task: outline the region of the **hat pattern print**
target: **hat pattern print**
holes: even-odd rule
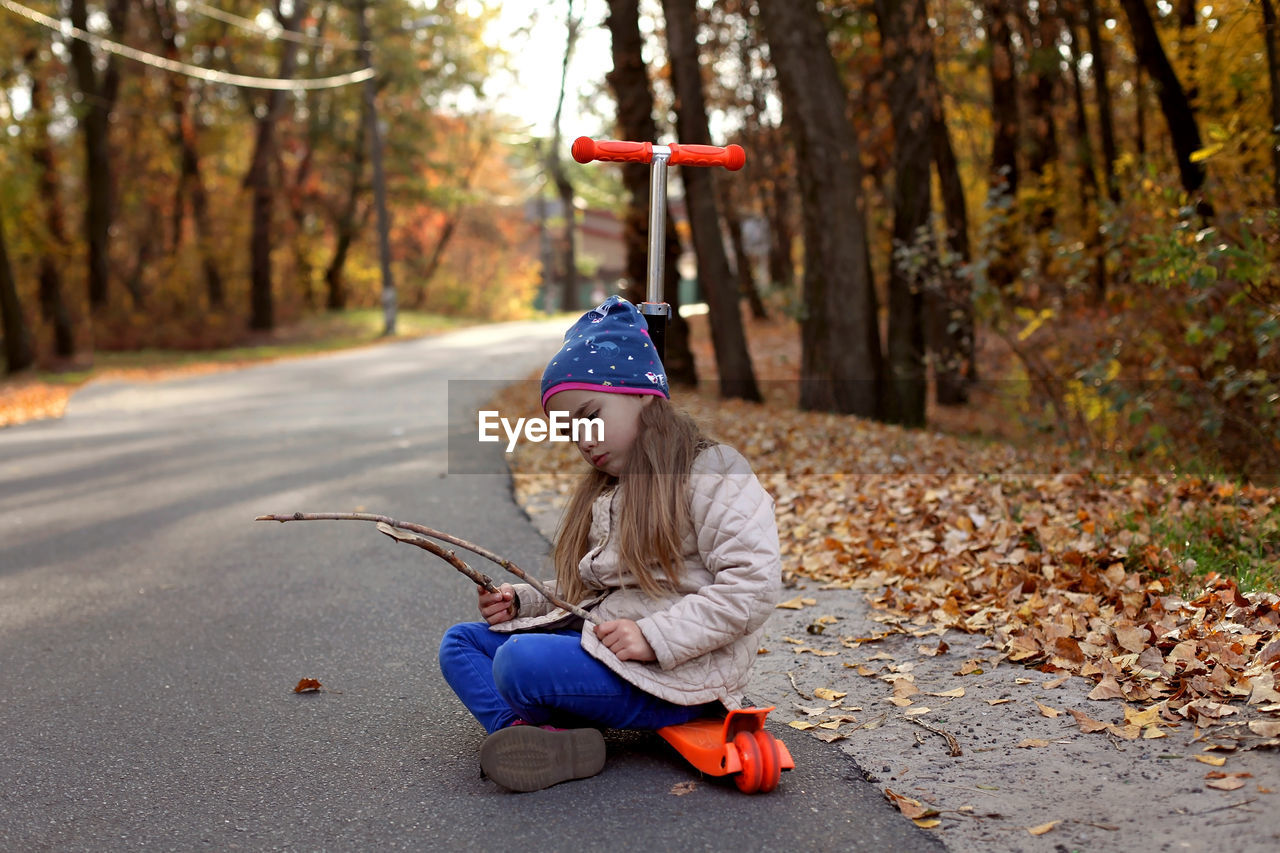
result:
[[[590,390],[670,397],[665,370],[650,338],[646,319],[631,302],[614,295],[583,315],[566,333],[562,347],[544,370],[541,386],[541,399],[544,410],[550,397],[563,390]]]

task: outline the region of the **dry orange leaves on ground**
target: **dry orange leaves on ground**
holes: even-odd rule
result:
[[[1093,471],[1049,448],[1031,453],[925,431],[909,431],[848,416],[799,411],[772,385],[765,405],[718,399],[705,385],[702,391],[677,394],[677,400],[712,436],[742,450],[774,498],[786,579],[810,579],[828,587],[865,590],[884,631],[866,641],[938,627],[988,635],[1004,659],[1049,673],[1078,675],[1097,682],[1089,698],[1123,700],[1147,707],[1118,726],[1099,722],[1096,730],[1127,738],[1160,736],[1158,728],[1185,720],[1200,725],[1222,722],[1246,704],[1263,713],[1280,713],[1275,675],[1280,666],[1280,601],[1273,593],[1242,594],[1232,580],[1211,575],[1203,591],[1186,600],[1175,594],[1173,578],[1186,576],[1171,554],[1153,543],[1146,516],[1182,506],[1229,514],[1245,529],[1273,517],[1280,491],[1187,479],[1126,477]],[[572,488],[580,462],[571,446],[525,444],[510,458],[518,497],[533,510],[557,509]],[[495,402],[508,413],[524,413],[529,403],[514,396],[524,385]],[[1255,741],[1277,746],[1276,734],[1250,731]]]

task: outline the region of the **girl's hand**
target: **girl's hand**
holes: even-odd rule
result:
[[[595,627],[595,634],[604,646],[614,653],[619,660],[656,661],[656,655],[636,622],[628,619],[605,622]]]
[[[477,587],[479,596],[479,611],[488,624],[493,625],[508,621],[515,617],[516,609],[516,600],[513,586],[509,584],[502,584],[497,593],[490,593],[482,587]]]

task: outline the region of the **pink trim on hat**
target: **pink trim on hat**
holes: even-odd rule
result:
[[[545,413],[549,398],[562,391],[573,390],[583,390],[636,395],[647,395],[668,397],[667,393],[657,388],[617,386],[611,386],[582,382],[564,382],[553,386],[542,396],[542,406]]]

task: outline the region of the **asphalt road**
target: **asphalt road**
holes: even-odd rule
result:
[[[429,524],[486,545],[526,567],[540,566],[547,545],[513,502],[506,475],[448,473],[447,379],[517,379],[552,353],[563,329],[543,323],[477,328],[436,338],[158,383],[97,383],[74,396],[65,419],[0,430],[0,850],[234,849],[811,850],[869,851],[941,849],[938,843],[900,817],[840,751],[780,729],[798,763],[772,794],[747,796],[719,780],[703,780],[684,796],[671,790],[698,775],[655,735],[610,733],[608,766],[600,776],[530,794],[509,794],[479,776],[476,754],[483,733],[442,681],[435,650],[446,626],[474,616],[474,587],[419,550],[392,543],[368,525],[348,522],[254,523],[267,512],[364,510]],[[304,676],[321,680],[323,692],[295,695],[291,689]]]

